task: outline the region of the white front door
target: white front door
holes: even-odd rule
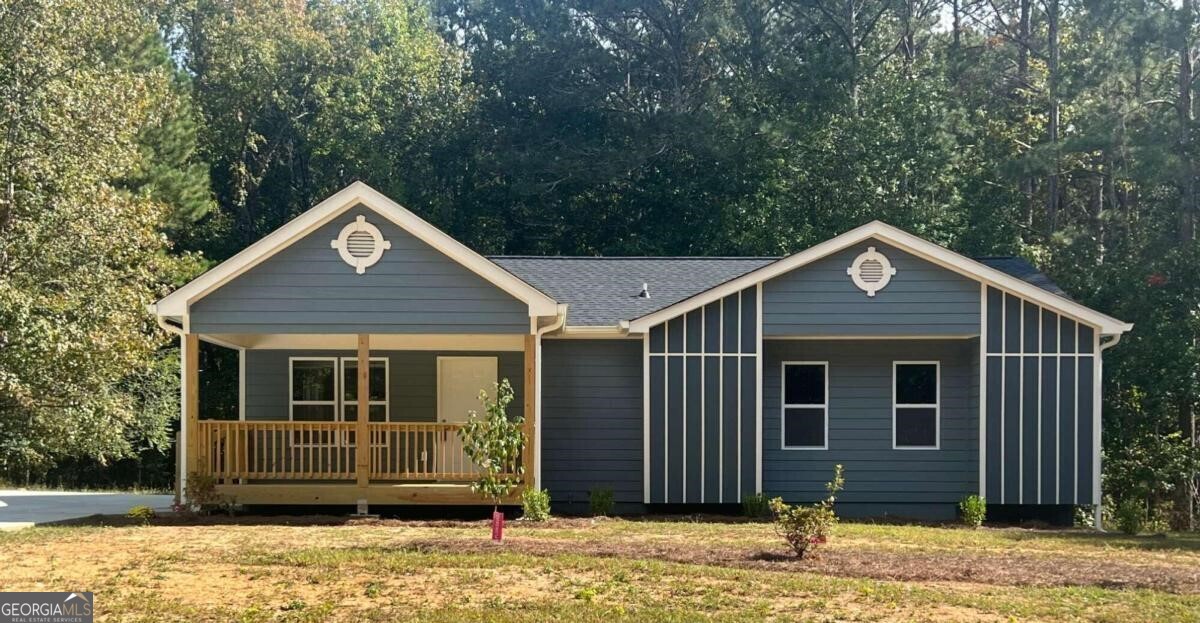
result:
[[[494,399],[497,376],[497,357],[438,357],[438,421],[444,423],[461,423],[466,421],[473,410],[480,417],[487,417],[479,397],[481,389]],[[463,455],[462,442],[456,433],[442,434],[443,453],[435,457],[437,471],[476,472],[476,466]]]

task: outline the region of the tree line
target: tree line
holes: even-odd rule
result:
[[[111,2],[2,0],[0,9],[0,198],[0,469],[12,480],[68,477],[101,466],[135,465],[168,475],[171,435],[177,412],[177,356],[143,305],[249,244],[353,180],[364,180],[482,253],[786,255],[876,217],[971,256],[1022,254],[1081,301],[1137,325],[1119,347],[1106,353],[1104,419],[1105,492],[1117,499],[1137,499],[1186,526],[1195,514],[1200,304],[1196,116],[1197,11],[1193,0],[170,0]],[[219,389],[231,366],[210,352],[204,407],[214,414],[232,409],[237,397]]]

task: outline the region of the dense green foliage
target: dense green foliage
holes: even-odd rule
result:
[[[462,441],[464,454],[479,468],[478,478],[471,483],[471,490],[498,507],[503,498],[511,494],[522,483],[524,471],[521,461],[521,453],[525,441],[523,416],[509,417],[508,406],[513,399],[514,393],[508,379],[502,379],[495,387],[494,397],[488,395],[486,391],[481,391],[479,397],[485,411],[482,416],[472,411],[457,433]]]
[[[538,489],[529,488],[522,492],[522,517],[527,520],[539,522],[547,521],[550,517],[550,509],[551,499],[550,492],[546,489],[542,488]]]
[[[839,464],[835,466],[833,479],[826,484],[827,496],[816,503],[791,505],[786,504],[780,496],[772,499],[767,503],[774,517],[775,530],[795,552],[798,558],[804,558],[808,553],[827,542],[838,522],[834,507],[837,495],[844,486],[843,466]]]
[[[194,272],[193,251],[209,263],[224,259],[354,179],[366,181],[482,252],[617,254],[785,254],[877,217],[969,255],[1020,254],[1035,262],[1082,302],[1137,325],[1105,358],[1105,494],[1189,517],[1196,485],[1195,416],[1200,385],[1196,90],[1197,16],[1193,0],[1169,3],[1140,0],[389,0],[163,0],[143,5],[3,0],[1,6],[0,73],[0,190],[11,188],[0,208],[0,457],[6,470],[71,458],[107,461],[164,444],[174,366],[141,308],[165,285]],[[220,387],[235,369],[227,357],[206,353],[205,413],[225,418],[236,412],[236,400]]]
[[[961,521],[966,525],[972,528],[977,528],[981,527],[986,518],[986,501],[984,497],[977,495],[972,495],[964,497],[960,502],[958,510]]]

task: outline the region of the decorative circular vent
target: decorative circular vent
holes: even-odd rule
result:
[[[858,288],[866,292],[869,297],[874,297],[875,293],[888,285],[892,276],[896,274],[896,270],[890,263],[887,257],[876,251],[875,247],[869,247],[867,251],[861,254],[853,261],[851,266],[846,271]]]
[[[331,247],[337,249],[342,259],[348,264],[355,267],[356,273],[363,274],[367,268],[377,263],[382,256],[383,251],[391,248],[391,241],[384,240],[378,228],[366,221],[364,216],[359,215],[354,222],[347,224],[341,231],[337,239],[331,241]]]

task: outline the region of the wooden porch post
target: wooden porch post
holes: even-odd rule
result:
[[[534,470],[534,452],[536,441],[536,402],[537,398],[536,361],[536,343],[537,337],[533,335],[525,335],[524,340],[524,430],[526,442],[522,455],[522,463],[524,470],[524,481],[527,489],[531,489],[536,486]]]
[[[356,442],[356,469],[357,487],[368,487],[370,464],[369,413],[369,334],[358,334],[357,364],[357,413],[355,438]]]
[[[202,445],[199,438],[198,416],[199,412],[198,381],[199,340],[197,334],[187,334],[182,337],[182,368],[184,391],[182,425],[184,429],[184,466],[184,473],[181,482],[186,479],[187,474],[201,472],[204,459],[201,455]]]

